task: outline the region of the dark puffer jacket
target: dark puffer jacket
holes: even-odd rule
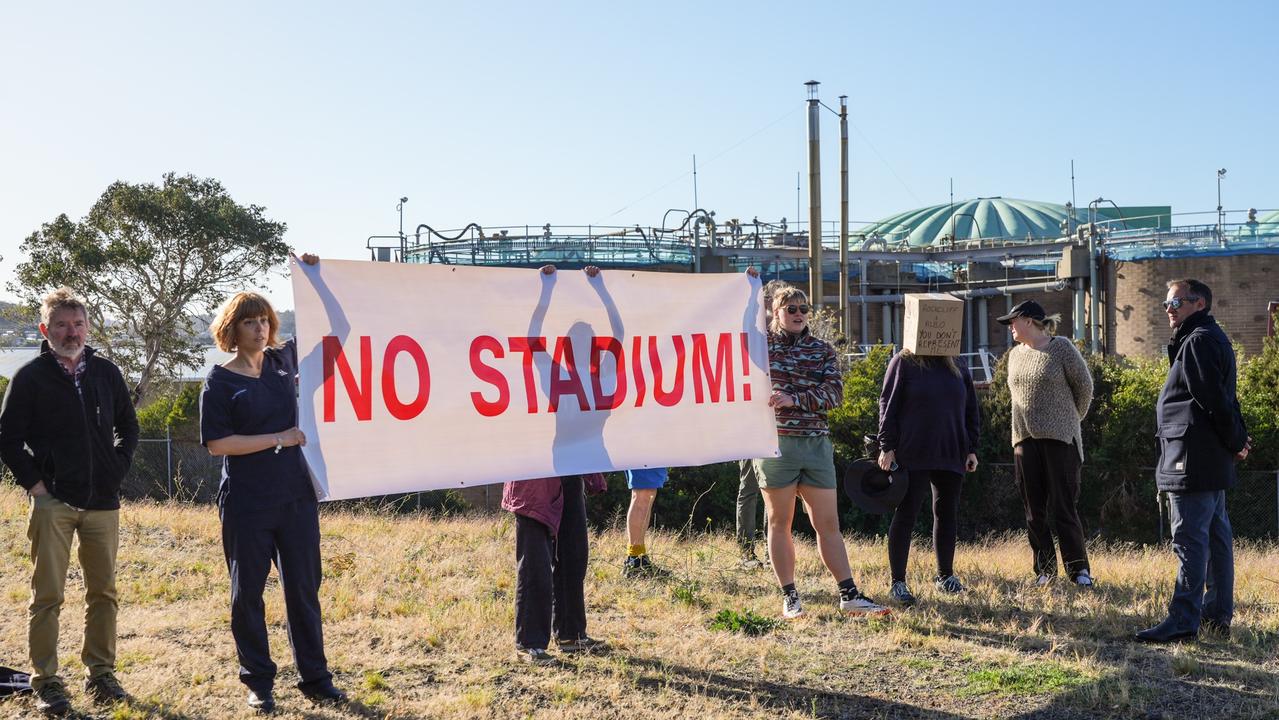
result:
[[[41,481],[52,496],[75,508],[101,510],[119,509],[120,486],[138,443],[139,428],[129,392],[120,370],[110,361],[96,356],[92,348],[85,347],[85,365],[79,393],[72,378],[62,369],[46,341],[41,348],[41,354],[21,367],[12,378],[0,409],[0,458],[9,468],[19,485],[28,490]]]

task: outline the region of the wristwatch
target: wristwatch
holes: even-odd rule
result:
[[[280,452],[283,447],[282,439],[278,434],[275,438],[275,444],[274,453],[277,454]]]

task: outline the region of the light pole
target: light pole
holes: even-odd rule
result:
[[[399,218],[400,254],[400,262],[405,262],[406,250],[406,245],[407,239],[403,230],[403,209],[404,205],[408,200],[407,196],[402,196],[396,206]]]
[[[1217,169],[1217,184],[1218,206],[1217,204],[1218,220],[1217,229],[1218,241],[1221,242],[1222,238],[1224,215],[1223,210],[1221,188],[1221,183],[1227,171],[1225,168]]]

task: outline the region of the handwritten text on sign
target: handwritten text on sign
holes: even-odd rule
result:
[[[548,275],[525,270],[322,260],[317,266],[293,265],[301,373],[299,419],[309,441],[303,450],[322,496],[335,499],[629,468],[692,465],[777,454],[774,416],[766,404],[770,388],[758,281],[740,274],[704,275],[603,271],[593,280],[577,269]]]

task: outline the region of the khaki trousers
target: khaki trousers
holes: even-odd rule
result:
[[[93,677],[114,671],[116,648],[117,593],[115,583],[115,566],[118,546],[119,510],[77,510],[48,495],[32,498],[28,530],[33,565],[31,602],[29,608],[29,651],[33,669],[31,683],[35,690],[57,678],[58,658],[59,615],[63,601],[73,536],[79,534],[78,554],[85,584],[85,633],[81,657],[88,676]]]

